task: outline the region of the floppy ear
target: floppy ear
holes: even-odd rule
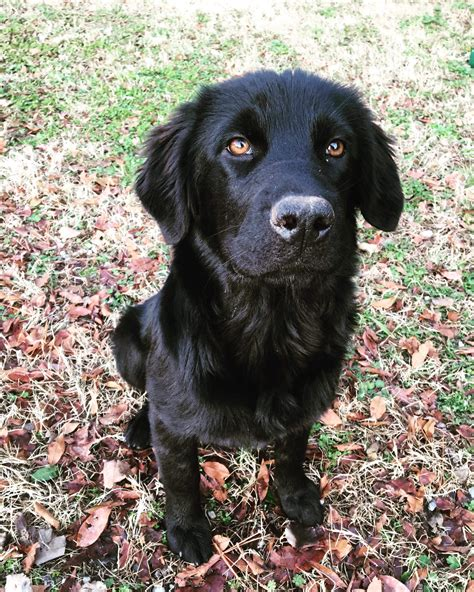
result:
[[[392,142],[379,126],[371,122],[368,151],[361,157],[366,161],[362,167],[363,174],[361,187],[359,187],[359,205],[363,216],[372,226],[385,231],[395,230],[403,209],[404,198],[392,147]]]
[[[190,182],[186,164],[188,153],[188,138],[194,123],[194,107],[193,103],[187,103],[178,110],[168,123],[157,127],[152,130],[145,145],[146,160],[139,172],[135,187],[136,192],[145,207],[157,221],[167,244],[176,245],[187,233],[190,223]]]

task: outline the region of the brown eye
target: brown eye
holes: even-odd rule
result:
[[[345,146],[343,142],[340,140],[336,139],[331,141],[328,145],[326,149],[326,154],[334,158],[338,158],[342,156],[345,152]]]
[[[249,141],[243,137],[236,137],[231,140],[227,146],[227,150],[234,156],[241,156],[247,154],[252,154],[252,149],[251,145]]]

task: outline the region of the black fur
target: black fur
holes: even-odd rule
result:
[[[358,207],[367,220],[380,229],[394,230],[403,208],[403,197],[390,143],[355,90],[298,71],[285,73],[259,72],[203,89],[194,102],[182,106],[170,122],[153,130],[147,144],[146,160],[135,187],[142,202],[159,223],[165,240],[175,246],[169,276],[162,290],[143,304],[128,310],[119,323],[113,341],[119,372],[133,386],[148,393],[148,404],[132,421],[127,432],[128,444],[143,448],[152,439],[167,500],[166,517],[169,546],[190,562],[203,562],[211,555],[210,530],[199,501],[198,442],[227,446],[261,447],[272,441],[275,445],[275,483],[283,509],[289,517],[309,526],[322,520],[318,487],[303,474],[303,463],[310,426],[331,405],[354,323],[355,312],[353,279],[357,269],[355,212]],[[254,152],[235,157],[225,148],[235,136],[248,138]],[[347,151],[341,158],[332,158],[325,150],[334,138],[344,142]]]

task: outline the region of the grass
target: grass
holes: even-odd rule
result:
[[[3,366],[0,409],[0,532],[7,535],[0,552],[0,586],[10,574],[23,572],[27,545],[15,523],[21,514],[32,531],[48,526],[33,505],[38,501],[60,521],[58,532],[68,536],[65,556],[30,569],[31,581],[52,591],[69,589],[86,578],[102,581],[115,592],[173,586],[185,566],[164,548],[163,494],[150,451],[132,455],[121,439],[125,421],[103,422],[114,405],[126,405],[126,417],[138,407],[137,395],[117,377],[108,337],[122,309],[155,293],[166,277],[170,255],[157,230],[137,202],[131,188],[145,134],[204,84],[258,68],[304,68],[359,87],[385,129],[397,138],[399,163],[407,204],[399,231],[387,236],[361,223],[360,323],[341,383],[336,411],[344,423],[336,428],[317,423],[312,430],[307,468],[311,478],[328,483],[324,500],[330,512],[320,539],[327,546],[319,562],[345,582],[365,590],[376,575],[391,575],[417,592],[465,591],[470,578],[467,554],[440,545],[437,537],[450,536],[462,509],[473,509],[468,472],[472,451],[463,431],[472,418],[472,297],[470,225],[472,221],[472,138],[467,127],[472,69],[469,65],[471,9],[466,2],[355,3],[351,10],[340,0],[257,3],[224,8],[203,1],[197,9],[154,0],[138,11],[123,3],[20,2],[6,4],[0,15],[3,79],[0,93],[3,139],[0,145],[0,211],[2,226],[0,321],[4,336],[0,350]],[[298,571],[276,568],[269,556],[287,546],[286,523],[272,489],[261,503],[255,486],[261,459],[251,452],[201,450],[201,461],[218,460],[230,469],[224,502],[207,495],[205,506],[216,534],[230,537],[232,572],[226,573],[228,590],[331,590],[331,586],[313,567]],[[116,501],[105,533],[83,556],[73,540],[87,508]],[[424,487],[423,508],[411,513],[404,496],[390,493],[386,483],[408,478],[419,487],[423,469],[433,475]],[[131,472],[110,491],[101,479],[104,460],[125,461]],[[430,340],[436,353],[414,368],[407,342],[423,344]],[[371,400],[382,395],[388,410],[381,422],[366,421]],[[63,432],[67,449],[57,464],[48,462],[48,446]],[[340,560],[327,545],[343,538],[353,549]],[[90,453],[85,454],[76,434],[86,427]],[[261,570],[241,567],[252,557],[261,562]],[[391,296],[397,298],[388,309],[372,305]],[[131,549],[118,566],[117,549],[127,548]],[[147,557],[154,580],[140,568]],[[451,509],[429,509],[437,499]],[[458,527],[472,538],[468,525]]]

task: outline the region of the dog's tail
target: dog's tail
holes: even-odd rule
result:
[[[129,307],[121,318],[115,331],[112,338],[112,346],[115,357],[118,370],[121,375],[130,385],[143,392],[146,388],[146,360],[148,352],[148,347],[144,342],[142,336],[142,305]]]

